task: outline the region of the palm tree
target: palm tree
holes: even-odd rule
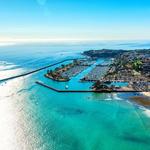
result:
[[[49,70],[47,70],[47,74],[49,74]]]

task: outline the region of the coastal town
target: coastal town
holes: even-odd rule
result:
[[[109,67],[109,69],[105,75],[97,81],[94,84],[93,88],[98,89],[104,88],[107,90],[113,90],[115,89],[128,91],[143,91],[148,92],[150,89],[150,51],[148,50],[136,50],[134,51],[123,51],[117,55],[116,55],[114,60],[112,64]],[[115,85],[110,83],[118,83],[117,82],[127,83],[127,86],[123,87],[118,87],[117,84]],[[105,84],[106,82],[110,84],[112,85],[110,86],[107,84]]]
[[[58,67],[53,70],[47,70],[47,72],[44,77],[46,77],[59,82],[67,82],[73,77],[79,74],[83,71],[92,66],[94,67],[82,78],[78,80],[80,81],[78,82],[92,82],[93,84],[91,88],[92,90],[97,91],[106,91],[110,92],[115,91],[126,91],[149,92],[150,90],[150,50],[136,50],[132,51],[122,50],[109,50],[103,49],[105,50],[94,50],[86,51],[81,55],[86,56],[84,60],[77,59],[70,63],[65,65],[63,64],[59,67]],[[103,59],[106,60],[102,63],[98,63],[99,59]]]

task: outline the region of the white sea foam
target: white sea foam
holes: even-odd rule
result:
[[[0,47],[7,46],[11,46],[17,44],[13,42],[0,42]]]
[[[107,98],[104,100],[122,100],[119,96],[118,98],[118,94],[114,93],[112,94],[108,94]]]
[[[6,78],[16,75],[21,74],[19,73],[23,72],[23,69],[19,68],[15,68],[15,69],[13,68],[18,66],[16,65],[15,64],[4,61],[0,61],[0,80]]]
[[[16,65],[0,65],[0,71],[7,70],[13,68],[18,66]]]
[[[143,110],[144,114],[148,117],[150,117],[150,110],[145,108]]]

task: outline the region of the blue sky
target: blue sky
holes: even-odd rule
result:
[[[36,39],[63,39],[100,40],[122,40],[122,39],[126,40],[131,39],[131,40],[142,39],[150,39],[150,0],[0,0],[0,40],[21,39],[27,40]]]

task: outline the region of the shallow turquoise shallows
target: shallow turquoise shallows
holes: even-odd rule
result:
[[[28,76],[0,83],[0,149],[7,150],[76,150],[150,150],[150,110],[146,108],[137,105],[130,101],[130,97],[135,93],[125,94],[114,94],[74,93],[58,93],[45,88],[35,83],[35,81],[39,80],[49,85],[63,90],[67,84],[70,89],[88,89],[93,83],[82,83],[78,80],[88,73],[93,67],[87,69],[80,74],[72,78],[69,82],[59,83],[51,80],[44,77],[45,70],[39,72]],[[68,58],[76,58],[83,57],[80,52],[93,48],[122,48],[129,49],[138,48],[135,43],[124,44],[126,47],[121,47],[123,44],[118,43],[93,43],[73,45],[64,44],[44,45],[24,45],[0,47],[0,79],[25,72],[54,62]],[[143,44],[141,42],[142,48],[147,48],[148,44],[147,43]],[[106,60],[102,59],[98,61],[103,62]]]

